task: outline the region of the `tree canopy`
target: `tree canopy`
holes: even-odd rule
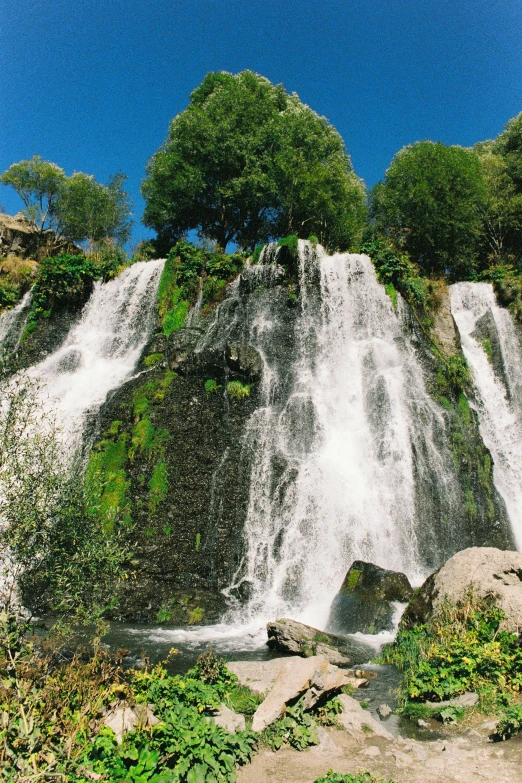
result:
[[[47,229],[52,229],[63,237],[78,242],[88,241],[92,245],[103,240],[110,239],[123,243],[128,240],[132,223],[131,218],[131,205],[127,194],[123,188],[126,177],[119,173],[111,177],[107,186],[97,182],[93,176],[78,172],[67,178],[63,169],[51,162],[43,160],[41,156],[35,155],[29,160],[23,160],[10,166],[0,177],[0,183],[13,187],[21,198],[25,206],[24,212],[41,236]]]
[[[123,188],[126,176],[120,173],[111,177],[107,186],[97,183],[93,176],[78,172],[67,179],[65,186],[60,191],[56,205],[57,219],[60,233],[74,241],[80,242],[88,241],[91,246],[105,239],[112,239],[122,244],[129,239],[132,222],[130,218],[130,205],[128,197]]]
[[[166,249],[191,229],[215,241],[223,250],[231,240],[244,247],[252,247],[258,242],[292,233],[304,236],[314,234],[328,247],[347,247],[359,238],[365,219],[365,187],[355,174],[340,135],[328,122],[302,103],[296,95],[288,95],[281,85],[274,86],[268,80],[249,71],[234,75],[222,72],[209,74],[191,96],[189,107],[172,119],[167,139],[149,162],[142,190],[146,203],[144,223],[158,232],[159,245]]]
[[[455,146],[449,147],[437,142],[423,141],[404,148],[394,157],[383,181],[373,188],[371,209],[379,232],[384,235],[399,249],[406,252],[428,274],[446,274],[454,279],[463,272],[467,275],[476,263],[482,238],[482,218],[487,208],[487,188],[479,156],[474,151]]]

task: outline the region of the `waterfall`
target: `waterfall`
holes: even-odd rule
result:
[[[522,551],[522,346],[510,313],[497,305],[495,295],[491,284],[463,282],[451,286],[451,303],[452,313],[458,327],[464,353],[472,371],[475,396],[475,405],[479,418],[481,436],[494,459],[494,482],[505,502],[518,549]],[[486,330],[487,336],[481,336],[481,327]],[[495,347],[498,352],[497,358],[492,354]]]
[[[295,323],[295,349],[292,356],[277,347],[281,335],[278,310],[261,305],[252,311],[248,343],[256,348],[263,362],[261,405],[248,422],[244,446],[252,464],[249,503],[245,527],[246,556],[235,578],[235,588],[246,582],[252,597],[242,615],[272,617],[288,615],[323,628],[331,603],[353,559],[369,560],[383,567],[401,570],[418,582],[427,572],[419,551],[419,530],[424,518],[418,484],[427,473],[439,476],[440,494],[457,501],[451,456],[438,437],[444,428],[444,415],[425,390],[422,369],[411,342],[405,339],[405,307],[399,300],[397,313],[376,276],[371,260],[365,255],[337,254],[330,256],[299,241],[300,310]]]
[[[0,315],[0,347],[3,351],[14,352],[18,348],[23,331],[25,326],[31,303],[31,291],[28,291],[14,308],[6,311]]]
[[[131,376],[154,326],[156,298],[164,260],[136,263],[124,270],[117,278],[105,283],[98,281],[78,323],[72,327],[63,344],[53,353],[30,370],[30,375],[38,381],[44,403],[55,412],[66,446],[73,450],[81,440],[88,419],[94,417],[110,391],[116,389]]]

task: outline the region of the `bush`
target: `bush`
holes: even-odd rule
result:
[[[364,243],[360,247],[360,252],[369,255],[375,267],[379,282],[385,285],[395,307],[396,297],[392,295],[390,286],[401,293],[408,302],[415,308],[428,309],[434,305],[436,300],[434,283],[422,276],[419,266],[411,261],[406,253],[402,253],[393,248],[391,244],[382,240],[376,239]]]
[[[3,772],[7,780],[19,783],[28,775],[51,776],[75,783],[101,778],[116,783],[190,783],[197,780],[234,783],[236,766],[249,762],[256,747],[256,736],[249,731],[230,734],[208,718],[221,705],[222,693],[217,685],[198,679],[194,670],[183,676],[169,676],[162,664],[144,671],[122,670],[121,659],[113,659],[96,647],[93,655],[78,654],[68,663],[62,657],[38,653],[34,646],[23,642],[16,660],[16,672],[9,666],[0,646],[0,672],[4,680],[0,693],[0,709],[4,713],[0,735],[0,755],[4,761]],[[126,733],[122,743],[118,743],[112,730],[104,727],[101,717],[115,699],[128,704],[153,704],[154,715],[161,721],[153,728],[142,728]]]
[[[506,698],[513,699],[522,689],[522,653],[517,634],[503,629],[504,613],[490,601],[479,600],[470,588],[464,600],[457,604],[443,603],[428,623],[409,629],[401,627],[394,643],[383,648],[381,661],[395,665],[404,672],[400,693],[400,711],[412,714],[412,705],[428,700],[440,701],[471,690],[479,694],[481,709],[500,708]],[[441,718],[452,719],[459,716],[441,714]]]

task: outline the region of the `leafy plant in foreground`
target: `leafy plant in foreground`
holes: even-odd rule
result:
[[[417,707],[427,700],[442,701],[470,690],[479,694],[479,708],[486,712],[502,712],[507,699],[509,704],[522,690],[522,651],[517,634],[505,629],[503,622],[505,615],[492,601],[479,600],[471,588],[459,604],[442,603],[428,623],[411,628],[401,627],[394,643],[383,648],[381,661],[395,665],[404,672],[399,697],[401,713],[417,716]],[[442,709],[438,712],[442,719],[453,720],[459,717],[458,711]],[[511,725],[517,726],[514,718]]]

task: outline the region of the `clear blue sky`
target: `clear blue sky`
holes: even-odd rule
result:
[[[0,172],[16,161],[36,153],[62,166],[68,174],[83,170],[103,182],[118,169],[127,173],[138,221],[144,206],[138,191],[147,160],[164,140],[170,119],[187,106],[189,95],[208,71],[251,69],[286,87],[338,127],[358,173],[370,187],[382,177],[394,153],[404,145],[425,138],[466,145],[498,135],[507,120],[522,111],[522,3],[518,0],[290,0],[48,0],[15,1],[0,0]],[[22,205],[11,190],[0,185],[0,202],[8,212],[17,212]],[[148,234],[139,224],[134,233],[135,240]]]

